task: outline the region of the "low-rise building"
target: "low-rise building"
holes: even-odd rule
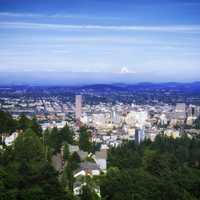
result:
[[[14,141],[15,141],[19,134],[18,132],[15,132],[10,135],[11,136],[6,137],[4,141],[6,146],[8,146],[12,145]]]

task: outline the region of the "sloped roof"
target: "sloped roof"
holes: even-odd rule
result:
[[[107,159],[107,151],[106,150],[102,150],[95,153],[95,158],[98,159]]]
[[[80,168],[78,169],[87,171],[96,170],[100,170],[100,169],[96,163],[90,162],[84,162],[80,164]]]

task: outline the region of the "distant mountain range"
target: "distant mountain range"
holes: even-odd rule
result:
[[[101,84],[89,85],[85,86],[77,87],[77,89],[95,91],[100,91],[98,92],[105,91],[131,91],[137,91],[142,90],[140,91],[149,90],[168,90],[166,91],[173,90],[186,92],[200,92],[200,82],[184,83],[169,82],[167,83],[151,83],[145,82],[147,83],[128,84],[119,83],[115,84]]]
[[[154,83],[177,82],[192,82],[200,80],[197,73],[196,77],[184,77],[180,75],[172,76],[164,76],[159,74],[153,73],[113,73],[107,73],[73,72],[52,72],[46,71],[34,72],[29,71],[27,72],[0,72],[0,85],[21,85],[44,86],[53,86],[60,85],[73,86],[71,85],[77,86],[84,85],[115,84],[115,87],[119,87],[122,88],[123,86],[128,87],[127,85],[132,84],[141,83],[140,86],[144,85],[149,82]],[[154,87],[153,83],[151,87]]]
[[[43,91],[47,89],[51,91],[51,90],[63,92],[64,91],[76,92],[74,93],[85,91],[97,93],[108,92],[136,92],[138,93],[147,91],[151,93],[151,92],[158,91],[167,92],[171,91],[181,93],[200,94],[200,82],[184,83],[169,82],[163,83],[158,83],[142,82],[144,83],[126,84],[122,83],[106,84],[101,84],[79,85],[45,85],[41,86],[37,85],[26,85],[28,84],[20,85],[0,85],[0,90],[7,90],[14,89],[10,91],[18,90],[22,90],[25,89],[24,91],[34,92]]]

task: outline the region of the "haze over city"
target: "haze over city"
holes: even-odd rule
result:
[[[92,0],[80,0],[68,1],[60,0],[56,1],[52,0],[41,1],[35,0],[16,0],[12,1],[0,0],[0,78],[2,84],[40,84],[51,83],[64,85],[69,84],[112,83],[120,82],[125,83],[150,82],[188,82],[199,81],[200,67],[200,56],[199,52],[200,48],[200,2],[196,0],[163,0],[157,1],[142,0],[138,1],[120,0],[116,1],[112,0],[104,1]]]
[[[200,200],[200,0],[0,0],[0,200]]]

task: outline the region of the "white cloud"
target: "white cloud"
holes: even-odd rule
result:
[[[61,24],[53,24],[35,23],[15,22],[0,22],[0,27],[2,28],[6,28],[25,29],[38,29],[57,30],[98,30],[117,31],[127,31],[154,32],[169,32],[188,33],[200,33],[200,25],[181,25],[161,26],[116,26],[96,25],[81,25]]]
[[[0,16],[5,17],[43,17],[46,15],[39,14],[33,13],[35,14],[31,13],[22,13],[8,12],[0,12]]]
[[[27,13],[11,12],[0,12],[0,17],[11,17],[9,18],[15,17],[32,18],[38,18],[38,17],[42,18],[51,19],[55,18],[55,19],[59,18],[59,19],[63,18],[76,19],[96,19],[96,20],[100,19],[104,19],[117,20],[122,19],[118,17],[104,16],[94,16],[90,15],[76,14],[56,14],[58,13],[52,14],[47,14],[31,13]]]

